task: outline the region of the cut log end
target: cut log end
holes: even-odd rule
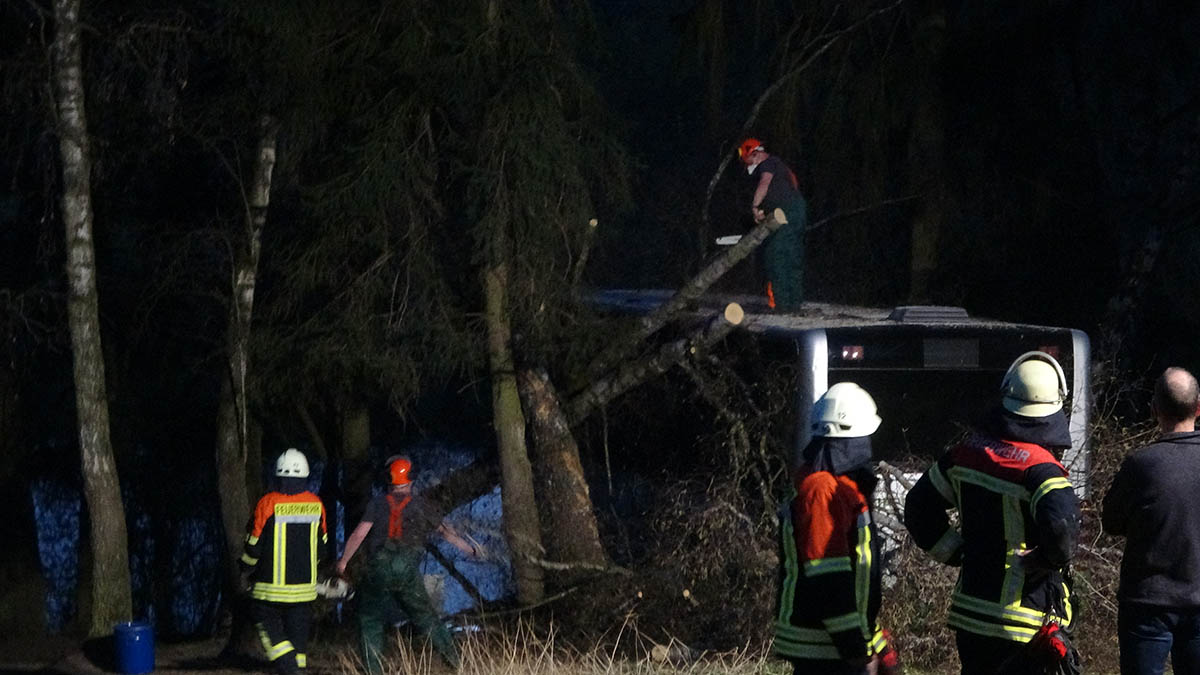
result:
[[[737,303],[730,303],[725,307],[724,314],[724,318],[730,323],[734,325],[740,325],[744,318],[745,314],[743,308]]]
[[[772,216],[775,221],[781,224],[786,224],[788,221],[785,213],[781,208],[777,208],[773,210]]]

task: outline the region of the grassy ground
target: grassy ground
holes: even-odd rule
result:
[[[581,650],[560,644],[552,635],[536,634],[527,627],[518,627],[515,631],[510,628],[473,635],[460,641],[463,657],[462,675],[661,675],[685,673],[691,675],[791,675],[790,665],[764,654],[761,648],[708,653],[693,652],[677,644],[660,645],[634,635],[627,638],[630,644]],[[453,672],[429,650],[414,647],[407,639],[398,638],[386,656],[385,672],[389,675],[442,675]],[[360,673],[357,657],[349,648],[342,648],[333,661],[337,673]],[[956,659],[951,658],[943,667],[925,668],[906,666],[906,675],[948,675],[958,672]],[[1088,675],[1118,675],[1115,661],[1085,663]]]

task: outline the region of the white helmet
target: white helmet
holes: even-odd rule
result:
[[[275,474],[278,477],[290,477],[307,478],[309,475],[309,466],[305,455],[300,451],[295,448],[289,448],[279,456],[276,463]]]
[[[811,419],[811,428],[814,436],[851,438],[868,436],[876,431],[881,422],[875,402],[869,393],[858,385],[851,382],[840,382],[830,387],[814,404]]]
[[[1059,363],[1049,354],[1039,351],[1030,351],[1018,357],[1009,368],[1001,384],[1002,402],[1005,409],[1019,416],[1036,418],[1050,415],[1062,409],[1067,393],[1067,387],[1065,375]]]

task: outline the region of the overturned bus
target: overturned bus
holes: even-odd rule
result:
[[[873,395],[883,421],[872,440],[877,459],[892,461],[913,458],[932,459],[963,434],[981,412],[998,401],[1001,380],[1014,358],[1030,350],[1044,351],[1058,360],[1066,375],[1069,398],[1065,405],[1073,445],[1061,457],[1081,498],[1086,495],[1089,460],[1088,431],[1090,396],[1090,342],[1085,332],[1075,329],[1008,322],[973,317],[959,307],[913,306],[879,309],[807,302],[800,313],[767,312],[756,297],[706,295],[688,310],[693,315],[711,314],[730,301],[741,302],[749,309],[739,327],[753,334],[766,359],[795,363],[795,453],[799,453],[810,439],[810,406],[835,382],[855,381]],[[620,313],[646,313],[670,299],[672,292],[657,290],[607,290],[592,295],[595,306]]]

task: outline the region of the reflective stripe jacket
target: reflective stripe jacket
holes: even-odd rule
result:
[[[906,498],[905,523],[917,545],[941,562],[961,567],[948,618],[950,627],[981,635],[1028,643],[1048,616],[1067,626],[1072,620],[1068,587],[1061,572],[1072,556],[1080,521],[1079,504],[1062,465],[1045,447],[1031,443],[1002,440],[977,433],[941,457],[917,483]],[[956,509],[960,523],[953,527],[946,512]]]
[[[319,558],[327,542],[325,511],[318,496],[308,491],[293,495],[271,492],[262,497],[257,504],[249,525],[241,565],[252,570],[252,597],[258,600],[289,603],[312,601],[316,599],[317,569]]]
[[[810,471],[795,476],[791,500],[785,504],[781,514],[781,582],[780,599],[775,625],[774,652],[791,659],[847,660],[880,652],[887,643],[876,621],[881,598],[879,560],[874,524],[867,500],[851,477],[822,471]]]

